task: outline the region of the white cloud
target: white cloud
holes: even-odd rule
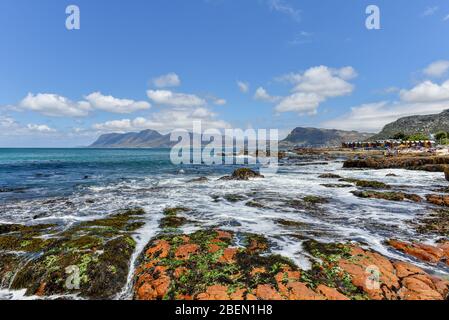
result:
[[[93,128],[101,132],[119,132],[138,131],[148,129],[156,130],[162,133],[167,133],[176,129],[183,129],[192,130],[193,121],[201,121],[203,129],[214,128],[220,129],[225,128],[231,128],[230,124],[222,120],[216,119],[216,114],[205,108],[195,108],[197,109],[171,110],[166,110],[156,113],[151,114],[148,118],[140,117],[133,119],[126,119],[110,121],[103,123],[95,124]]]
[[[272,96],[262,87],[259,87],[256,91],[254,95],[254,99],[256,100],[268,102],[275,102],[280,100],[281,99],[280,97]]]
[[[91,108],[90,104],[85,101],[74,102],[65,97],[54,94],[45,94],[40,93],[35,95],[30,92],[19,104],[18,109],[32,111],[40,113],[47,116],[62,117],[62,116],[75,117],[80,117],[87,116]]]
[[[280,102],[274,109],[278,112],[296,112],[300,114],[308,114],[310,115],[315,114],[319,104],[325,100],[325,98],[321,96],[314,93],[309,93],[299,92],[283,98]]]
[[[237,81],[237,86],[238,86],[240,91],[243,93],[247,93],[249,91],[249,87],[250,87],[249,83],[240,81]]]
[[[343,96],[351,94],[355,87],[347,81],[356,77],[357,75],[356,71],[350,66],[337,69],[330,68],[326,66],[317,66],[309,69],[302,73],[291,73],[277,78],[278,81],[287,82],[294,85],[293,92],[290,96],[284,97],[274,109],[278,112],[296,112],[300,114],[315,114],[320,104],[324,102],[329,98]]]
[[[434,6],[432,7],[428,7],[424,10],[423,15],[424,16],[431,16],[435,14],[439,9],[439,7],[438,6]]]
[[[448,21],[449,19],[449,14],[443,18],[443,21]]]
[[[153,84],[158,88],[176,87],[180,85],[181,81],[179,77],[176,73],[168,73],[168,74],[160,76],[154,79],[153,80]]]
[[[398,119],[399,118],[414,115],[422,115],[439,113],[449,108],[449,80],[440,85],[429,81],[425,81],[408,90],[401,90],[399,93],[399,100],[391,102],[387,101],[365,104],[352,108],[350,113],[336,119],[324,122],[322,125],[329,128],[375,132],[380,131],[385,125]]]
[[[322,126],[327,128],[347,130],[355,130],[365,132],[378,132],[387,124],[397,120],[399,118],[414,115],[436,114],[448,109],[449,105],[447,102],[431,103],[415,103],[393,102],[383,101],[381,102],[366,104],[351,108],[351,112],[341,117],[324,122]]]
[[[334,97],[347,95],[353,92],[354,86],[346,81],[356,76],[355,70],[351,67],[347,67],[340,69],[332,69],[325,66],[319,66],[308,69],[301,77],[298,83],[292,91],[299,92],[314,93],[324,97]]]
[[[294,20],[299,22],[301,19],[301,11],[295,8],[288,4],[283,0],[268,0],[268,3],[270,7],[270,9],[284,14],[289,16]]]
[[[430,64],[430,65],[423,70],[424,74],[430,77],[436,77],[434,78],[440,77],[447,73],[449,69],[449,61],[445,60],[440,60]]]
[[[147,93],[148,97],[155,103],[160,105],[164,105],[174,107],[200,107],[206,105],[206,101],[193,94],[175,93],[171,91],[167,90],[148,90]]]
[[[46,125],[28,124],[27,127],[30,131],[34,131],[42,133],[47,133],[56,132],[56,130],[51,128],[50,127]]]
[[[94,92],[84,98],[90,103],[93,108],[114,113],[131,113],[136,111],[149,109],[151,106],[148,102],[142,101],[136,101],[128,99],[122,99],[116,98],[112,96],[106,96],[99,92]]]
[[[429,81],[425,81],[421,83],[413,88],[409,90],[401,90],[400,95],[401,100],[408,102],[417,103],[431,102],[435,102],[447,100],[449,101],[449,79],[440,85]]]

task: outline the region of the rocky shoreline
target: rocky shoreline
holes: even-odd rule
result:
[[[349,178],[329,172],[317,176],[325,182],[335,181],[339,183],[322,183],[328,188],[357,188],[350,192],[356,197],[377,201],[427,203],[431,212],[408,226],[421,233],[438,235],[441,239],[434,245],[391,239],[384,244],[404,259],[389,258],[369,248],[363,243],[352,242],[338,243],[324,243],[305,237],[301,243],[302,249],[311,262],[311,269],[302,269],[287,257],[272,253],[275,245],[261,234],[242,233],[219,227],[203,228],[187,233],[182,231],[183,226],[190,223],[188,207],[168,207],[163,210],[159,225],[159,234],[150,240],[134,262],[130,259],[137,248],[134,234],[144,226],[144,210],[138,208],[126,210],[104,218],[76,224],[66,229],[51,224],[33,225],[0,225],[0,289],[23,290],[25,295],[38,298],[87,299],[118,299],[133,270],[130,296],[137,300],[368,300],[448,300],[449,281],[417,266],[420,261],[428,264],[449,266],[449,195],[440,192],[423,197],[399,190],[395,187],[381,181]],[[320,213],[320,205],[329,203],[330,199],[310,195],[287,203],[288,207]],[[247,181],[264,178],[258,172],[243,168],[217,181]],[[228,194],[224,199],[230,202],[247,201],[246,205],[261,209],[266,205],[239,194]],[[289,228],[300,228],[302,223],[277,218],[276,223]],[[209,180],[205,176],[188,182],[199,184]],[[75,270],[78,278],[72,277]],[[362,162],[357,162],[358,169]]]

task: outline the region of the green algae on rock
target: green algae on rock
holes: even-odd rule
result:
[[[120,291],[126,283],[130,260],[136,244],[131,234],[145,223],[140,219],[144,212],[141,208],[127,211],[101,219],[80,223],[64,231],[54,233],[44,240],[37,237],[31,237],[19,246],[26,248],[29,254],[23,255],[17,262],[27,259],[27,263],[22,265],[16,264],[18,268],[15,276],[8,279],[8,287],[14,290],[26,289],[26,294],[43,296],[76,294],[86,298],[98,299],[111,298]],[[0,238],[0,242],[6,238],[10,238],[12,234],[2,234]],[[9,246],[8,250],[14,250],[21,249]],[[26,236],[26,232],[22,234]]]

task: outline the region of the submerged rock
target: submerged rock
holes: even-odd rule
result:
[[[248,168],[240,168],[235,170],[231,176],[225,176],[219,179],[220,180],[237,180],[246,181],[250,179],[251,178],[264,178],[264,176],[257,172]]]
[[[422,198],[418,195],[414,194],[410,194],[399,192],[387,192],[365,191],[352,191],[353,194],[358,197],[363,198],[381,199],[385,200],[396,201],[400,201],[409,200],[415,202],[421,202]]]
[[[343,182],[351,183],[355,184],[357,187],[375,189],[388,189],[392,188],[388,185],[382,182],[376,181],[367,180],[363,180],[351,178],[343,178],[338,181]]]
[[[80,223],[64,231],[49,231],[47,226],[28,227],[24,226],[11,228],[2,226],[4,232],[0,237],[1,249],[7,251],[21,251],[17,259],[11,259],[10,255],[6,253],[9,263],[8,268],[15,268],[15,277],[9,277],[3,273],[1,284],[14,290],[25,289],[27,295],[49,296],[54,295],[79,295],[84,298],[101,299],[112,298],[123,288],[126,283],[130,260],[135,247],[135,242],[132,237],[132,233],[143,225],[141,218],[143,210],[135,209],[101,219]],[[41,237],[51,233],[51,237]],[[2,264],[6,254],[2,254]]]
[[[418,221],[414,220],[411,223],[416,229],[419,233],[428,234],[428,233],[437,234],[442,236],[449,237],[449,211],[445,209],[437,209],[439,210],[434,210],[429,214],[424,217],[419,219]]]
[[[342,178],[342,177],[336,174],[330,173],[325,173],[327,174],[322,174],[318,176],[319,178],[334,179],[338,179]]]

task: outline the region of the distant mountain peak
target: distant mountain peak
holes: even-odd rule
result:
[[[348,131],[333,129],[323,129],[307,127],[297,127],[283,140],[279,143],[281,147],[291,147],[295,146],[302,147],[326,147],[341,146],[342,142],[355,141],[362,141],[372,136],[372,134],[366,133],[362,133],[355,131]]]
[[[401,133],[408,135],[420,133],[427,135],[434,134],[440,131],[449,132],[449,109],[447,109],[438,114],[422,115],[417,115],[404,117],[386,125],[381,132],[375,135],[370,139],[375,140],[380,140],[393,138],[396,134]]]
[[[93,148],[158,148],[171,147],[174,143],[170,141],[170,134],[163,135],[157,131],[151,129],[147,129],[139,132],[117,133],[110,133],[101,135],[90,147]]]

